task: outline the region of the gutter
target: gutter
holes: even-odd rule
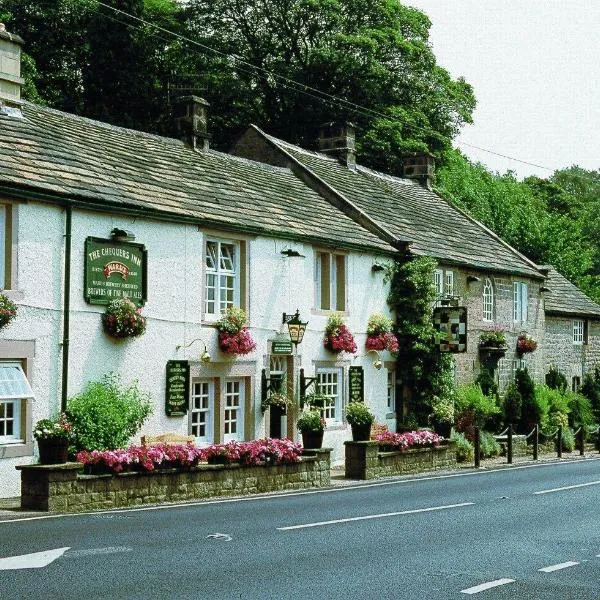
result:
[[[71,276],[71,252],[72,230],[72,207],[70,204],[66,206],[65,225],[64,285],[63,314],[62,364],[61,397],[61,412],[65,412],[67,405],[68,379],[70,332],[70,298]]]

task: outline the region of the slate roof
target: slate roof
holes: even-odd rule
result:
[[[374,171],[358,165],[355,171],[350,170],[336,159],[316,152],[308,151],[268,135],[255,128],[268,140],[307,168],[316,176],[327,183],[398,238],[410,241],[410,249],[416,254],[430,256],[444,263],[456,264],[485,270],[520,274],[538,278],[543,278],[534,264],[484,226],[449,204],[445,199],[415,182]]]
[[[70,198],[97,208],[121,207],[151,217],[169,216],[173,220],[196,222],[202,226],[316,242],[331,246],[370,248],[378,252],[394,252],[391,246],[356,223],[303,183],[287,168],[275,167],[211,150],[204,152],[194,151],[180,141],[121,128],[27,103],[23,107],[23,118],[0,116],[0,191],[16,188],[47,194],[54,198]]]
[[[548,278],[545,285],[549,290],[544,294],[545,306],[545,312],[551,314],[558,314],[570,316],[593,317],[600,318],[600,305],[598,305],[567,279],[552,267],[544,267],[548,269]]]

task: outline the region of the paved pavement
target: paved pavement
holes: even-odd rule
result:
[[[344,478],[344,464],[337,465],[331,468],[331,487],[342,487],[367,485],[376,481],[397,480],[434,477],[459,471],[463,472],[475,470],[471,463],[457,465],[456,469],[443,471],[428,472],[410,475],[387,477],[368,481],[349,479]],[[600,454],[596,452],[587,452],[581,457],[578,451],[570,453],[563,453],[563,459],[557,459],[556,454],[552,453],[541,455],[538,461],[534,461],[527,457],[515,457],[512,465],[507,464],[505,457],[500,457],[482,460],[480,470],[486,470],[508,468],[514,466],[540,463],[572,461],[593,458],[600,458]],[[20,509],[20,496],[10,498],[0,498],[0,521],[25,518],[50,514],[43,511],[35,511]],[[272,492],[279,494],[283,492]]]

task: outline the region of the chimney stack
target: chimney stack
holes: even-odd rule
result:
[[[355,129],[353,124],[349,122],[343,124],[334,122],[321,125],[318,139],[319,145],[319,150],[324,153],[337,157],[339,161],[351,170],[356,170],[355,135]]]
[[[192,95],[179,97],[174,104],[174,117],[178,134],[181,140],[190,145],[193,149],[208,150],[209,146],[210,135],[207,131],[208,110],[209,103],[202,98]]]
[[[414,180],[427,189],[431,189],[431,185],[434,177],[435,165],[435,161],[434,156],[428,153],[419,153],[417,152],[403,156],[403,174],[405,178]]]
[[[12,34],[6,31],[4,23],[0,23],[0,114],[8,115],[15,114],[20,115],[21,97],[21,88],[24,82],[20,75],[21,49],[23,41],[18,35]]]

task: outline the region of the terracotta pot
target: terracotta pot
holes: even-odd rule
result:
[[[48,465],[51,464],[63,464],[67,462],[68,458],[68,450],[69,440],[60,438],[53,439],[37,440],[38,444],[40,459],[40,464]]]
[[[302,441],[304,448],[309,449],[317,449],[322,447],[324,432],[323,430],[319,431],[301,431]]]

